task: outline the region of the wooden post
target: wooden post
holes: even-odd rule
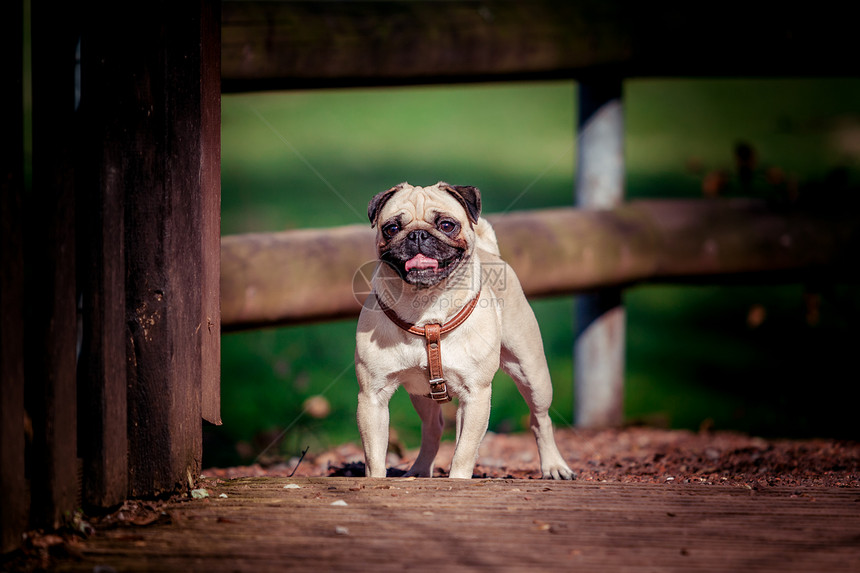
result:
[[[135,497],[187,489],[199,474],[202,452],[201,394],[203,365],[202,337],[213,335],[204,312],[202,287],[212,296],[212,285],[205,286],[204,277],[211,274],[204,261],[204,226],[217,219],[217,214],[203,212],[219,203],[206,193],[212,193],[212,168],[203,157],[201,131],[201,3],[156,3],[141,10],[139,5],[112,4],[102,19],[124,23],[100,28],[110,49],[103,57],[110,72],[112,101],[104,113],[117,121],[112,139],[103,145],[115,149],[104,172],[113,174],[125,193],[126,326],[128,403],[129,493]]]
[[[119,93],[114,77],[128,73],[111,56],[116,47],[103,36],[101,19],[86,22],[81,42],[81,60],[79,113],[81,117],[81,143],[77,159],[78,278],[81,306],[81,347],[78,364],[79,449],[83,464],[82,498],[87,506],[108,507],[121,503],[127,495],[128,473],[125,288],[124,208],[125,182],[118,166],[122,164],[124,151],[121,146],[127,141],[115,101]]]
[[[209,0],[201,0],[201,90],[200,147],[202,208],[202,258],[203,276],[200,290],[202,298],[202,319],[206,322],[201,330],[202,392],[202,417],[212,424],[221,424],[220,409],[220,338],[221,331],[220,304],[220,182],[221,52],[221,2]]]
[[[0,7],[0,44],[8,65],[6,76],[8,84],[0,93],[0,106],[6,115],[3,128],[0,132],[0,144],[5,151],[0,156],[0,276],[0,388],[0,490],[3,500],[0,504],[0,554],[18,548],[27,525],[28,497],[25,476],[25,447],[23,319],[24,298],[23,227],[24,156],[23,79],[23,2],[7,2]]]
[[[625,330],[625,312],[622,305],[620,289],[605,289],[598,292],[579,295],[575,302],[576,322],[576,336],[574,345],[575,423],[581,427],[596,427],[619,426],[623,421],[623,397]],[[621,80],[613,79],[587,80],[579,84],[578,163],[576,178],[576,205],[584,209],[609,209],[621,204],[624,194],[624,139]]]
[[[25,239],[26,279],[25,302],[25,346],[26,406],[32,420],[33,440],[28,457],[31,498],[32,525],[55,527],[78,505],[76,430],[76,374],[77,312],[75,262],[75,217],[73,151],[75,144],[75,57],[78,40],[74,5],[57,3],[50,6],[32,7],[32,189],[27,198]]]

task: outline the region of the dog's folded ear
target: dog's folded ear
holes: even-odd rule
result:
[[[447,191],[457,199],[465,209],[470,221],[474,224],[477,223],[481,210],[481,198],[479,189],[472,186],[464,186],[450,185],[443,182],[438,183],[439,188]]]
[[[368,217],[371,224],[371,228],[375,227],[377,223],[377,218],[379,213],[387,201],[407,183],[401,183],[393,187],[374,196],[369,203],[368,208]]]

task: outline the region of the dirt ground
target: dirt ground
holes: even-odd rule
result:
[[[860,487],[860,443],[825,439],[807,440],[769,440],[728,432],[696,432],[635,427],[617,430],[588,431],[567,429],[556,431],[557,444],[579,480],[630,483],[668,483],[734,484],[754,488],[773,486],[794,487]],[[295,471],[295,476],[362,476],[364,471],[362,450],[358,444],[346,444],[322,453],[267,467],[258,465],[230,468],[209,468],[202,473],[209,478],[228,478],[244,476],[289,476]],[[535,479],[540,477],[537,449],[531,434],[490,434],[483,441],[474,475],[478,477]],[[418,451],[404,449],[395,441],[389,449],[389,475],[398,475],[408,469]],[[444,441],[436,462],[436,475],[445,476],[453,451],[453,443]]]

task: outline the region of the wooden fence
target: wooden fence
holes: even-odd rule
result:
[[[488,216],[498,235],[502,256],[513,266],[528,297],[587,292],[605,288],[621,288],[644,282],[715,282],[747,279],[781,281],[800,280],[822,272],[832,272],[843,278],[852,271],[860,243],[860,216],[849,211],[819,213],[769,207],[764,201],[743,199],[691,200],[639,200],[610,210],[594,211],[566,208]],[[222,237],[222,326],[226,331],[358,316],[361,307],[363,278],[355,275],[364,264],[375,261],[375,231],[364,225],[228,236]]]
[[[371,259],[373,254],[332,247],[341,275],[334,280],[300,277],[285,267],[279,284],[263,265],[283,260],[284,248],[313,250],[321,246],[312,232],[223,239],[224,272],[219,258],[220,92],[228,90],[577,77],[588,105],[580,115],[582,130],[608,106],[620,106],[621,80],[640,75],[858,75],[848,3],[816,4],[815,11],[794,12],[748,2],[698,6],[689,3],[587,2],[240,2],[203,0],[188,3],[110,4],[93,19],[77,1],[30,8],[30,2],[6,2],[0,9],[0,34],[11,68],[0,96],[8,120],[0,134],[5,152],[0,159],[2,206],[0,456],[0,529],[3,552],[17,547],[26,528],[57,526],[77,507],[107,508],[130,496],[150,496],[188,488],[200,468],[202,419],[219,423],[220,275],[223,279],[225,324],[232,328],[337,317],[356,312],[351,290],[354,257]],[[857,219],[774,212],[754,203],[638,203],[590,213],[568,210],[496,218],[504,251],[516,267],[540,263],[540,254],[520,234],[541,231],[553,253],[553,273],[520,273],[540,280],[525,286],[534,295],[601,287],[617,289],[633,282],[721,275],[728,272],[804,272],[838,268],[857,247]],[[602,159],[591,151],[616,149],[623,126],[610,124],[607,138],[581,148],[579,172]],[[294,308],[309,287],[331,286],[335,303]],[[344,234],[368,235],[368,229],[325,230],[325,245],[341,245]],[[616,203],[624,164],[617,158],[608,188]],[[597,296],[583,314],[597,314],[613,296]],[[583,206],[601,205],[602,191],[593,200],[581,185],[578,192]],[[25,37],[30,39],[30,69],[24,70]],[[25,133],[31,133],[32,153],[24,153]],[[32,101],[24,100],[26,81],[32,81]]]
[[[218,388],[220,372],[220,4],[215,0],[180,4],[156,3],[143,10],[125,3],[101,6],[98,17],[90,20],[82,2],[54,3],[50,6],[8,1],[0,10],[4,51],[10,62],[23,63],[24,39],[30,36],[31,65],[8,76],[19,89],[3,89],[3,148],[15,151],[2,162],[2,365],[0,460],[0,519],[3,552],[19,546],[24,529],[63,524],[77,507],[111,508],[130,496],[151,496],[187,488],[201,468],[202,416],[218,423]],[[31,133],[32,182],[26,190],[24,133]],[[32,82],[31,118],[25,130],[24,82]]]
[[[441,3],[430,1],[358,1],[342,2],[313,2],[223,1],[222,84],[224,91],[477,81],[562,78],[595,79],[666,76],[857,76],[860,68],[856,53],[854,21],[848,4],[826,1],[804,10],[791,9],[765,2],[724,1],[714,5],[675,0],[656,2],[585,0],[573,2],[564,0],[494,1],[451,0]]]

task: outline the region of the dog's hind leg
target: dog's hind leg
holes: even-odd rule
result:
[[[527,403],[530,411],[530,425],[537,443],[541,463],[542,477],[546,479],[574,479],[575,475],[569,468],[558,450],[554,437],[552,425],[548,412],[552,402],[552,388],[548,370],[545,364],[525,364],[513,358],[512,354],[503,349],[502,354],[502,367],[514,380],[521,394]]]
[[[554,438],[552,424],[548,413],[551,406],[553,390],[550,376],[543,351],[538,324],[530,309],[524,309],[516,315],[521,318],[517,328],[506,330],[506,338],[502,340],[501,368],[512,377],[530,410],[530,425],[536,440],[540,457],[542,477],[546,479],[575,479],[575,474],[567,465],[558,449]],[[522,304],[528,305],[522,297]]]
[[[428,397],[410,394],[410,398],[415,409],[418,413],[422,421],[421,432],[422,437],[420,450],[418,456],[405,476],[432,477],[435,459],[439,449],[444,424],[440,405]]]

